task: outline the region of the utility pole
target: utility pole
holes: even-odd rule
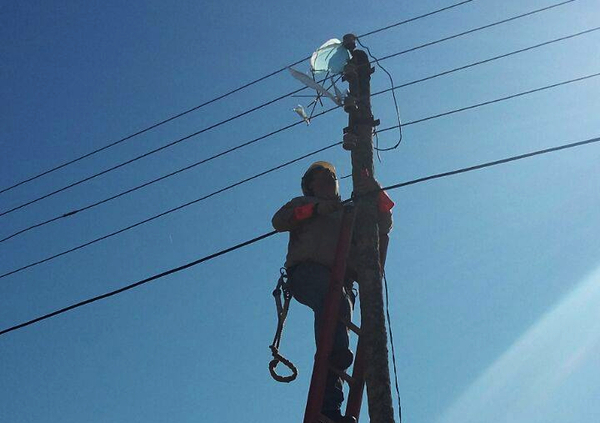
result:
[[[360,292],[361,320],[361,338],[364,342],[366,363],[365,375],[370,423],[394,423],[388,357],[387,336],[383,306],[382,279],[382,269],[380,265],[377,194],[357,198],[357,213],[354,231],[354,246],[357,256],[357,276]],[[344,68],[344,78],[349,84],[349,93],[344,104],[345,111],[349,113],[349,125],[344,130],[344,148],[351,151],[353,187],[359,186],[359,182],[365,175],[374,176],[373,153],[373,129],[376,125],[372,114],[370,100],[370,76],[374,71],[365,52],[356,48],[356,35],[348,34],[343,37],[344,46],[351,52],[352,58]]]

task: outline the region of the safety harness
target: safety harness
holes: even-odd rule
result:
[[[271,375],[276,381],[288,383],[296,379],[298,371],[292,362],[288,360],[279,353],[279,348],[282,334],[290,303],[292,297],[287,280],[288,279],[285,268],[281,268],[279,278],[275,289],[272,294],[274,296],[277,310],[277,315],[278,321],[276,333],[273,342],[269,347],[272,353],[273,357],[269,364],[269,370]],[[276,367],[280,361],[284,365],[293,373],[288,376],[282,376],[276,373]]]

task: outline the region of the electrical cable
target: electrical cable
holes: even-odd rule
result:
[[[545,11],[570,3],[577,0],[569,0],[558,3],[542,8],[519,15],[515,16],[486,25],[482,26],[429,43],[425,44],[424,46],[428,46],[469,34],[485,29],[509,22],[518,19]],[[380,63],[381,61],[415,50],[411,49],[392,54],[379,59],[372,55],[369,48],[362,43],[359,37],[357,37],[357,43],[366,50],[368,54],[373,60],[370,64],[375,63],[387,74],[390,80],[392,87],[394,87],[393,77]],[[379,151],[390,151],[396,149],[402,141],[402,127],[397,100],[395,94],[395,89],[391,89],[398,122],[397,128],[399,129],[399,138],[396,144],[391,147],[382,149],[378,145],[374,148],[378,153],[379,158]]]
[[[379,153],[383,151],[390,151],[395,149],[399,146],[402,141],[402,125],[399,110],[397,99],[395,94],[395,90],[391,89],[397,120],[398,121],[399,137],[398,142],[394,146],[387,148],[379,148],[379,139],[376,135],[377,143],[374,149],[377,153],[377,156],[381,162],[381,159]],[[395,84],[392,76],[376,57],[374,57],[369,48],[362,43],[358,37],[357,41],[361,47],[365,48],[368,54],[376,63],[387,75],[390,81],[391,87],[395,87]]]
[[[600,142],[600,136],[586,140],[549,148],[506,158],[456,170],[436,174],[406,182],[384,187],[380,190],[391,190],[408,186],[432,180],[446,177],[481,169],[520,160],[527,158],[558,151],[577,147],[594,143]]]
[[[531,94],[534,93],[581,81],[600,76],[600,72],[592,74],[545,86],[514,94],[464,107],[441,113],[407,123],[402,126],[406,126],[410,124],[415,124],[461,112],[472,109],[500,102]],[[392,126],[376,131],[379,133],[385,132],[397,128],[397,126]]]
[[[72,216],[83,211],[87,210],[133,192],[137,190],[155,183],[210,161],[252,144],[302,123],[304,121],[299,121],[262,136],[253,139],[244,143],[221,152],[187,166],[154,179],[147,182],[104,199],[90,204],[86,206],[76,209],[26,228],[12,234],[0,240],[2,242],[33,229],[50,223],[63,218]],[[315,115],[316,117],[327,111]]]
[[[527,47],[515,50],[504,54],[498,55],[462,66],[445,71],[426,77],[418,79],[374,93],[372,96],[380,95],[387,92],[423,82],[449,74],[494,61],[532,50],[559,42],[574,38],[600,30],[600,25],[586,30],[540,43]]]
[[[136,223],[129,226],[62,252],[5,273],[0,275],[1,279],[29,268],[46,262],[69,253],[124,232],[168,214],[209,198],[219,193],[232,188],[298,161],[342,143],[338,142],[312,152],[293,160],[265,171],[207,195],[176,207]],[[500,98],[453,110],[427,117],[405,123],[404,126],[408,126],[479,107],[511,99],[525,95],[576,82],[599,76],[600,72],[597,73],[546,86]],[[383,132],[396,128],[395,126],[378,131]]]
[[[274,103],[284,98],[288,97],[291,93],[288,93],[248,110],[197,131],[193,133],[170,142],[160,147],[154,149],[101,171],[62,187],[51,192],[26,202],[7,210],[0,212],[0,217],[11,213],[15,211],[62,192],[103,175],[161,151],[187,140],[198,135],[223,125],[245,115]],[[304,88],[293,91],[293,93],[301,92]]]
[[[385,300],[386,314],[387,320],[390,336],[390,342],[392,354],[393,371],[395,378],[395,388],[397,396],[398,401],[398,405],[399,423],[403,422],[402,421],[402,411],[397,369],[395,349],[393,334],[393,332],[389,310],[389,299],[388,284],[385,269],[382,273],[384,282],[385,296]]]
[[[71,305],[36,318],[9,328],[0,331],[0,336],[5,334],[25,327],[49,318],[83,306],[121,293],[158,279],[181,271],[196,265],[252,244],[276,234],[276,231],[272,231],[228,248],[183,265],[152,276],[110,292],[88,299]]]
[[[139,286],[149,282],[178,272],[204,262],[252,244],[276,234],[276,231],[271,231],[244,242],[210,255],[144,279],[116,290],[82,301],[6,329],[0,330],[0,336],[66,312],[105,298],[112,296]],[[499,165],[532,157],[600,142],[600,137],[595,137],[587,140],[566,144],[502,159],[464,168],[457,169],[452,171],[436,174],[389,186],[383,187],[380,191],[384,190],[388,191],[432,180]]]
[[[496,26],[529,16],[571,3],[578,0],[567,0],[544,7],[495,22],[469,30],[437,40],[424,44],[415,48],[412,48],[395,53],[379,58],[379,62],[396,56],[405,54],[409,52],[453,39],[476,32]]]
[[[381,28],[363,34],[358,36],[363,38],[377,33],[388,30],[395,27],[408,23],[430,16],[437,14],[471,2],[473,0],[467,0],[456,3],[450,5],[416,17],[410,18],[406,20]]]
[[[129,164],[170,147],[195,136],[222,125],[247,114],[304,90],[308,88],[304,87],[281,96],[234,116],[167,144],[102,171],[63,187],[47,194],[14,207],[11,209],[0,212],[0,217],[15,211],[83,183]],[[377,60],[381,61],[404,54],[464,35],[488,28],[493,26],[544,11],[576,0],[568,0],[568,1],[560,3],[500,21],[484,26],[427,43],[387,56]]]
[[[89,246],[98,242],[112,237],[144,224],[152,221],[169,214],[210,198],[218,194],[275,171],[311,156],[343,143],[340,141],[314,151],[274,167],[232,184],[206,195],[175,207],[111,233],[92,240],[85,243],[53,255],[46,258],[0,275],[0,279],[54,259]]]
[[[158,127],[229,96],[244,89],[263,81],[307,60],[311,57],[307,56],[288,65],[225,93],[203,103],[172,116],[113,142],[78,157],[46,170],[0,190],[1,194],[29,182],[51,173],[115,146]],[[473,0],[466,0],[411,18],[396,23],[361,35],[363,38],[373,34],[436,14],[471,2]]]
[[[77,209],[75,209],[52,218],[27,227],[0,239],[0,243],[36,228],[40,227],[63,218],[69,217],[81,212],[105,203],[170,177],[242,148],[252,144],[302,123],[302,120],[293,124],[289,125],[278,130],[254,139],[177,170],[112,196]],[[391,91],[413,85],[483,64],[518,54],[591,33],[600,30],[600,26],[595,27],[572,34],[547,41],[475,62],[401,84],[372,94],[372,97]],[[312,119],[337,109],[339,107],[334,107],[317,114]],[[379,137],[376,131],[374,136]]]

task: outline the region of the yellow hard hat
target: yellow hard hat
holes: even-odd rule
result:
[[[302,178],[301,187],[304,195],[309,195],[310,193],[309,185],[310,181],[310,176],[313,171],[317,169],[325,169],[331,172],[336,176],[336,170],[333,164],[325,161],[317,161],[310,165],[304,174]]]
[[[330,163],[325,161],[317,161],[310,165],[306,172],[305,171],[305,176],[310,172],[315,169],[318,168],[322,168],[326,169],[330,171],[334,174],[336,174],[336,170],[334,166]]]

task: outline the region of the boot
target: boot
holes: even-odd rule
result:
[[[354,417],[350,416],[344,416],[342,415],[340,410],[331,410],[327,411],[323,411],[322,413],[327,417],[336,423],[357,423],[357,421]]]
[[[335,351],[331,353],[330,360],[330,364],[334,367],[340,370],[344,370],[348,369],[351,365],[354,359],[353,352],[349,349],[345,349],[343,350]]]

